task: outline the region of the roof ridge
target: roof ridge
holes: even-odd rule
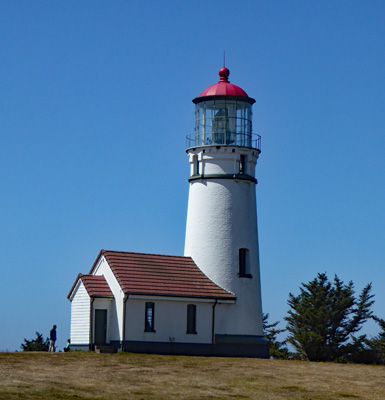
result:
[[[160,254],[154,253],[134,252],[126,251],[110,250],[102,249],[101,252],[102,254],[107,253],[119,253],[123,254],[140,255],[151,256],[170,257],[175,258],[190,259],[192,260],[191,256],[175,255]]]

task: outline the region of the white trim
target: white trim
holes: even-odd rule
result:
[[[104,255],[102,254],[98,261],[98,262],[95,266],[92,271],[92,275],[97,275],[97,272],[100,266],[105,259]]]
[[[79,286],[82,282],[80,277],[77,282],[71,293],[70,298],[69,296],[69,301],[72,302],[77,290],[78,290]],[[88,292],[87,293],[88,295]]]

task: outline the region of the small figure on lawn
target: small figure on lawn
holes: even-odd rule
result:
[[[49,352],[55,352],[55,343],[57,338],[56,331],[57,326],[55,325],[53,325],[53,327],[50,331],[50,337]]]
[[[70,339],[68,339],[67,342],[66,346],[64,348],[64,352],[66,352],[70,351]]]

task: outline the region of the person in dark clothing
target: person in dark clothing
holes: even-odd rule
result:
[[[56,325],[53,325],[53,327],[50,331],[50,337],[49,352],[55,352],[55,343],[57,338],[56,331]]]
[[[64,347],[64,352],[66,352],[70,351],[70,339],[68,339],[67,342],[67,344],[65,348]]]

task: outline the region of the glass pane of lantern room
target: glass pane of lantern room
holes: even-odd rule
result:
[[[226,108],[226,102],[221,100],[219,101],[215,101],[214,113],[214,117],[212,120],[212,126],[213,140],[214,144],[226,144],[226,133],[228,121],[228,112]]]
[[[205,121],[204,120],[205,128],[205,134],[203,140],[203,144],[209,145],[212,144],[212,122],[214,111],[214,101],[205,101],[207,102],[202,102],[202,107],[204,107]]]
[[[251,117],[252,119],[251,105],[249,104],[248,103],[246,107],[245,124],[245,135],[246,141],[245,145],[248,147],[251,147],[252,145],[252,132]]]
[[[252,105],[248,104],[247,103],[246,112],[245,118],[249,121],[251,122],[252,116],[251,106]],[[251,133],[250,131],[249,133]]]
[[[197,129],[198,133],[198,137],[196,143],[198,145],[202,145],[204,141],[205,129],[205,111],[203,106],[202,108],[202,104],[198,104],[197,107],[198,111],[197,114],[198,122],[197,120],[198,127]]]
[[[228,119],[227,123],[226,136],[226,143],[229,144],[233,144],[235,143],[236,135],[236,112],[237,102],[235,101],[226,101],[226,107]]]
[[[198,104],[196,104],[195,115],[195,145],[202,145],[205,132],[205,111],[203,102]]]
[[[240,101],[238,101],[236,105],[236,139],[235,141],[236,145],[241,146],[242,144],[242,138],[244,134],[244,127],[245,107],[245,103]]]
[[[236,114],[237,119],[241,119],[245,118],[245,103],[243,102],[238,101],[237,103],[237,107]]]

